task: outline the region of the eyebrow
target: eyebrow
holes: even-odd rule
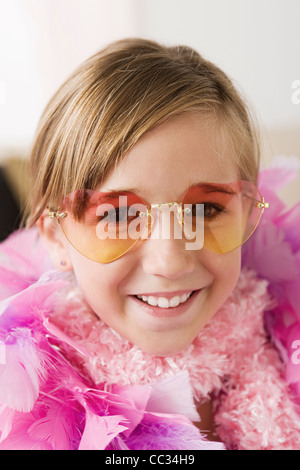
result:
[[[200,182],[191,185],[183,194],[192,188],[196,188],[198,187],[202,189],[206,194],[213,193],[223,193],[232,195],[236,195],[236,191],[228,189],[229,183],[214,183]],[[98,191],[101,195],[101,202],[112,201],[110,200],[117,199],[119,196],[131,194],[136,194],[140,192],[140,188],[129,188],[125,189],[119,188],[118,189],[114,189],[103,191]]]
[[[196,183],[189,187],[189,189],[193,188],[198,187],[202,189],[207,193],[211,193],[218,192],[233,195],[238,194],[233,189],[229,189],[229,187],[230,183],[206,183],[202,182],[204,183]]]
[[[134,194],[139,190],[136,188],[129,188],[125,190],[123,189],[114,189],[106,191],[96,191],[99,193],[99,197],[93,203],[90,207],[92,207],[97,206],[101,201],[101,205],[102,204],[108,201],[108,202],[112,202],[117,199],[121,196],[124,195],[124,196]]]
[[[126,189],[115,189],[104,191],[99,191],[99,192],[101,195],[101,200],[103,197],[103,200],[108,200],[115,197],[122,195],[131,194],[135,194],[140,190],[137,188],[130,188]]]

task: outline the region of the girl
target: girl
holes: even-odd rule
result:
[[[188,47],[166,47],[147,40],[131,39],[113,43],[86,61],[62,86],[49,103],[41,119],[31,157],[32,188],[25,226],[2,244],[0,322],[2,361],[0,372],[0,448],[53,449],[300,449],[300,421],[296,396],[284,375],[289,359],[284,335],[284,313],[289,312],[289,325],[297,326],[291,300],[282,295],[280,273],[276,282],[268,284],[263,254],[259,250],[265,247],[265,237],[274,221],[283,208],[271,190],[277,173],[270,169],[271,186],[266,178],[263,197],[257,189],[260,151],[254,124],[249,111],[230,80],[221,70]],[[297,266],[289,259],[285,287],[297,277]],[[291,230],[298,212],[281,218],[280,226]],[[299,247],[297,239],[284,240],[280,238],[286,254]],[[281,358],[268,339],[271,334],[281,352]],[[261,219],[262,230],[251,236]],[[269,253],[274,254],[274,243],[269,239]]]

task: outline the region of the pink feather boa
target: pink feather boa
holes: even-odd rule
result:
[[[295,168],[278,168],[270,168],[261,174],[261,190],[271,205],[270,211],[265,211],[262,222],[256,233],[244,247],[243,268],[238,285],[230,297],[192,344],[179,354],[167,357],[153,357],[128,342],[96,317],[83,298],[72,273],[64,273],[54,270],[35,230],[16,232],[0,246],[0,348],[5,354],[5,360],[0,361],[0,448],[77,449],[223,449],[222,443],[208,442],[192,423],[198,419],[192,396],[197,404],[213,397],[215,422],[219,436],[227,449],[300,449],[300,367],[291,362],[293,340],[300,339],[299,305],[300,277],[300,238],[298,234],[300,215],[299,204],[288,211],[273,191],[294,177]]]
[[[146,385],[125,386],[121,384],[95,383],[84,368],[71,361],[77,351],[85,359],[93,357],[88,349],[55,325],[51,319],[51,314],[55,312],[67,290],[69,295],[65,301],[65,319],[70,313],[70,321],[74,312],[73,287],[63,274],[53,269],[43,274],[39,279],[24,290],[0,302],[0,336],[4,352],[0,366],[0,449],[78,450],[129,450],[160,449],[221,450],[225,449],[222,443],[208,441],[192,422],[200,420],[194,403],[188,374],[184,371],[172,377],[162,378]],[[77,312],[89,316],[83,300]],[[65,353],[69,349],[70,357]],[[76,327],[81,328],[80,322]]]

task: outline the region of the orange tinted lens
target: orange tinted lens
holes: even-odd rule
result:
[[[88,258],[94,261],[104,263],[108,263],[118,258],[127,252],[140,238],[147,226],[147,216],[140,217],[142,211],[145,215],[147,211],[146,203],[137,196],[131,193],[122,192],[120,193],[103,193],[87,189],[82,189],[70,193],[63,201],[59,209],[60,212],[64,212],[66,216],[59,219],[63,232],[71,244],[81,253]]]
[[[204,217],[204,246],[212,251],[219,253],[226,253],[231,251],[242,245],[251,235],[257,226],[259,222],[262,212],[262,208],[257,206],[257,203],[262,202],[262,198],[256,186],[247,181],[239,181],[229,184],[201,184],[191,187],[186,194],[183,201],[185,207],[188,203],[193,210],[188,214],[184,215],[185,225],[188,221],[194,233],[196,233],[198,227],[203,227],[197,218],[195,209],[197,204],[203,204],[203,211],[201,216]]]

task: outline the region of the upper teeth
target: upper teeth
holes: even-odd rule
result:
[[[157,306],[162,308],[166,308],[175,307],[182,303],[186,302],[187,299],[191,296],[192,292],[192,290],[190,293],[179,296],[178,295],[173,297],[169,299],[162,297],[147,296],[143,295],[144,296],[137,295],[137,297],[152,306]]]

